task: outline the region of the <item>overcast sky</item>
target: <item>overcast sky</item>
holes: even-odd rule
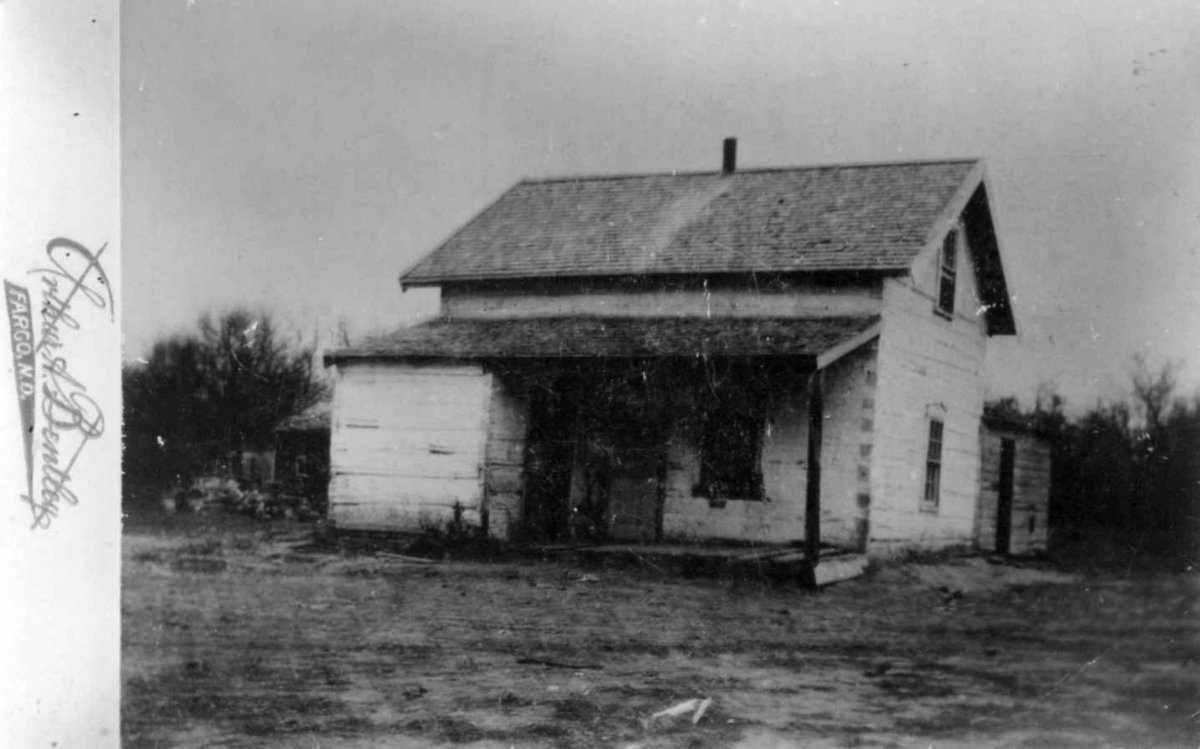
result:
[[[159,335],[189,327],[203,310],[240,303],[261,304],[297,326],[330,328],[343,315],[357,334],[397,327],[436,310],[430,291],[400,293],[397,275],[520,178],[574,174],[717,169],[722,137],[738,136],[740,167],[968,156],[986,157],[995,217],[1020,334],[1016,340],[992,339],[988,395],[1031,395],[1040,381],[1053,382],[1077,406],[1122,394],[1132,353],[1142,350],[1153,363],[1181,359],[1186,388],[1200,386],[1200,8],[1194,1],[1097,3],[692,1],[493,2],[127,0],[122,4],[123,294],[126,357],[137,357]]]

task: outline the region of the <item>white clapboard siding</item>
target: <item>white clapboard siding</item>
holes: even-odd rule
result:
[[[361,460],[365,456],[371,456],[372,461],[377,460],[376,453],[385,453],[389,455],[411,454],[430,457],[434,459],[444,456],[465,455],[479,455],[479,444],[472,444],[473,437],[461,431],[430,432],[418,433],[412,432],[397,436],[395,432],[387,436],[385,440],[373,441],[372,437],[379,437],[371,433],[379,430],[357,430],[347,426],[348,438],[345,444],[335,450],[347,451],[348,445],[352,443],[361,448],[358,453],[345,455],[343,460]]]
[[[693,416],[695,408],[681,407],[681,418],[675,420],[667,453],[663,516],[663,534],[665,538],[686,541],[727,539],[768,543],[793,541],[804,537],[805,465],[807,438],[807,411],[802,378],[794,382],[781,384],[773,391],[770,431],[764,437],[762,464],[766,500],[729,499],[714,506],[708,499],[692,493],[700,478],[700,424]],[[694,388],[682,388],[681,405],[694,395]]]
[[[866,540],[859,537],[859,527],[869,516],[871,456],[869,451],[864,458],[863,445],[872,451],[875,383],[877,364],[877,344],[871,343],[833,363],[826,371],[824,377],[824,415],[821,457],[821,515],[820,530],[822,542],[856,549]],[[866,498],[860,503],[860,495]]]
[[[722,539],[758,542],[790,542],[804,540],[807,485],[808,397],[806,377],[799,375],[773,384],[767,430],[763,439],[761,466],[765,496],[763,501],[730,499],[715,506],[706,498],[692,494],[700,475],[699,425],[693,419],[677,418],[669,444],[664,492],[663,535],[668,538],[693,541]],[[870,443],[870,431],[863,432],[864,401],[871,400],[876,348],[870,343],[831,365],[825,373],[825,403],[821,463],[821,533],[823,541],[849,546],[857,545],[858,520],[866,516],[866,508],[859,506],[858,495],[867,491],[865,481],[858,480],[863,444]]]
[[[871,467],[870,552],[882,555],[907,548],[932,548],[975,544],[980,464],[979,426],[985,393],[983,371],[987,336],[971,277],[972,261],[960,258],[954,319],[946,319],[935,313],[937,283],[934,253],[928,250],[915,261],[911,278],[890,279],[884,282],[882,324],[878,357],[878,382],[875,401],[873,462]],[[935,510],[922,508],[930,417],[944,422],[940,502]]]
[[[409,532],[430,527],[444,527],[455,520],[456,514],[454,507],[443,504],[423,505],[396,503],[373,503],[350,506],[342,506],[342,512],[346,514],[352,513],[352,522],[338,522],[338,527],[348,530],[392,532]],[[460,513],[461,521],[469,525],[478,525],[480,521],[478,510],[466,509]]]
[[[409,400],[382,402],[357,398],[358,402],[350,401],[345,404],[346,425],[362,428],[376,428],[401,422],[422,424],[432,431],[460,431],[464,425],[471,425],[479,416],[479,402],[462,402],[448,399],[444,402],[413,401]],[[424,391],[435,391],[441,385],[409,385],[404,387],[420,388]],[[388,389],[383,383],[371,386],[382,390]],[[453,393],[450,397],[461,397],[460,393]],[[423,393],[422,398],[429,397]]]
[[[469,508],[477,508],[479,504],[478,480],[473,481],[399,477],[388,475],[371,475],[343,473],[331,477],[331,495],[338,496],[338,506],[359,506],[364,504],[395,503],[418,505],[445,505],[452,508],[456,503]]]
[[[461,455],[465,454],[478,455],[481,450],[480,445],[469,443],[466,435],[458,430],[451,432],[438,432],[428,431],[421,434],[409,433],[398,435],[391,429],[359,429],[343,427],[347,440],[346,447],[333,449],[345,451],[352,442],[358,448],[354,456],[384,453],[389,455],[402,454],[411,454],[427,456],[433,459],[442,459],[447,456]]]
[[[477,522],[483,495],[484,461],[492,377],[476,365],[422,365],[407,363],[342,364],[337,370],[331,433],[330,517],[338,527],[348,529],[414,531],[427,523],[443,523],[453,518],[456,506],[467,522]]]
[[[626,317],[687,316],[754,317],[817,317],[878,314],[881,307],[880,286],[876,284],[834,286],[809,283],[794,283],[789,287],[756,289],[700,286],[684,289],[605,290],[551,291],[480,290],[445,287],[442,292],[442,316],[456,318],[514,318],[581,315]]]

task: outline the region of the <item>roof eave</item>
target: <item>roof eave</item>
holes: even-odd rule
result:
[[[900,276],[910,271],[907,264],[898,263],[890,266],[834,267],[793,270],[764,268],[729,271],[691,271],[632,273],[606,273],[530,274],[526,273],[469,275],[439,275],[409,280],[401,278],[401,289],[424,287],[438,287],[450,284],[559,280],[563,281],[574,280],[638,278],[664,278],[760,276],[766,274],[791,277],[844,274],[858,274],[884,276]]]
[[[647,360],[654,359],[688,359],[692,357],[675,354],[630,354],[626,356],[568,355],[527,354],[489,355],[459,354],[428,354],[384,352],[344,351],[324,355],[324,366],[354,364],[443,361],[449,362],[514,361],[542,361],[552,359],[564,360],[609,359]],[[781,353],[777,354],[752,354],[736,355],[731,358],[765,358],[797,361],[802,369],[815,370],[823,367],[821,355],[810,353]],[[877,327],[873,334],[861,340],[856,335],[854,349],[878,335]]]
[[[780,166],[738,166],[735,174],[756,174],[799,171],[816,171],[842,169],[885,168],[978,162],[981,156],[962,156],[957,157],[900,159],[892,161],[886,160],[875,160],[840,162],[821,162],[809,164],[795,164]],[[569,182],[587,182],[666,177],[719,177],[725,175],[721,170],[700,170],[638,171],[603,173],[562,174],[557,176],[521,179],[518,184],[529,185]]]
[[[713,320],[707,318],[569,317],[532,320],[464,320],[445,318],[402,329],[360,345],[327,352],[322,359],[326,366],[381,361],[442,361],[455,362],[611,359],[630,360],[675,360],[696,358],[753,358],[789,360],[811,369],[823,367],[874,339],[879,333],[879,314],[828,318],[777,318]]]
[[[1003,256],[1000,239],[985,182],[981,181],[965,209],[970,212],[969,218],[976,224],[975,229],[979,233],[980,257],[976,265],[976,279],[986,311],[987,332],[988,336],[1007,335],[1016,335],[1017,329],[1003,264]]]
[[[450,243],[473,223],[495,206],[507,196],[526,182],[522,180],[502,192],[481,210],[473,214],[465,221],[433,250],[421,256],[401,272],[398,279],[402,292],[410,288],[418,286],[434,286],[439,284],[435,282],[412,282],[405,280],[445,246]]]

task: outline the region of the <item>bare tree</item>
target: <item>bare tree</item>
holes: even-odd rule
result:
[[[154,479],[183,478],[221,455],[247,448],[258,448],[269,444],[279,421],[318,402],[328,390],[316,375],[312,347],[282,338],[269,314],[236,308],[216,316],[206,315],[198,323],[198,334],[171,338],[156,343],[146,364],[129,368],[123,373],[125,412],[126,473]]]
[[[1145,431],[1150,434],[1157,433],[1165,423],[1165,418],[1170,412],[1175,395],[1177,383],[1178,362],[1167,362],[1156,372],[1152,371],[1143,354],[1138,353],[1133,356],[1133,370],[1131,375],[1135,405],[1140,412]]]

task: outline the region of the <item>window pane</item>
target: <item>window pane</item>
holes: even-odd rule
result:
[[[946,236],[943,243],[942,260],[942,266],[953,274],[956,267],[957,231],[951,231]]]
[[[943,274],[940,280],[938,304],[939,309],[948,312],[953,312],[954,308],[955,288],[955,278],[951,275]]]
[[[936,420],[930,420],[929,440],[927,451],[926,478],[924,492],[924,501],[929,504],[938,504],[940,494],[940,478],[943,435],[943,422]]]
[[[939,500],[940,484],[940,465],[930,462],[927,466],[927,473],[924,498],[927,503],[937,504]]]
[[[930,422],[930,434],[927,460],[940,463],[943,434],[943,423],[935,420]]]
[[[956,279],[957,239],[957,231],[952,230],[945,237],[941,254],[940,263],[938,298],[938,309],[952,314],[954,308],[954,303]]]
[[[704,387],[701,394],[703,411],[703,433],[701,439],[701,467],[699,492],[710,497],[741,499],[761,499],[762,493],[759,459],[762,435],[765,422],[765,400],[757,389],[747,384],[745,377],[731,377],[716,388]]]

